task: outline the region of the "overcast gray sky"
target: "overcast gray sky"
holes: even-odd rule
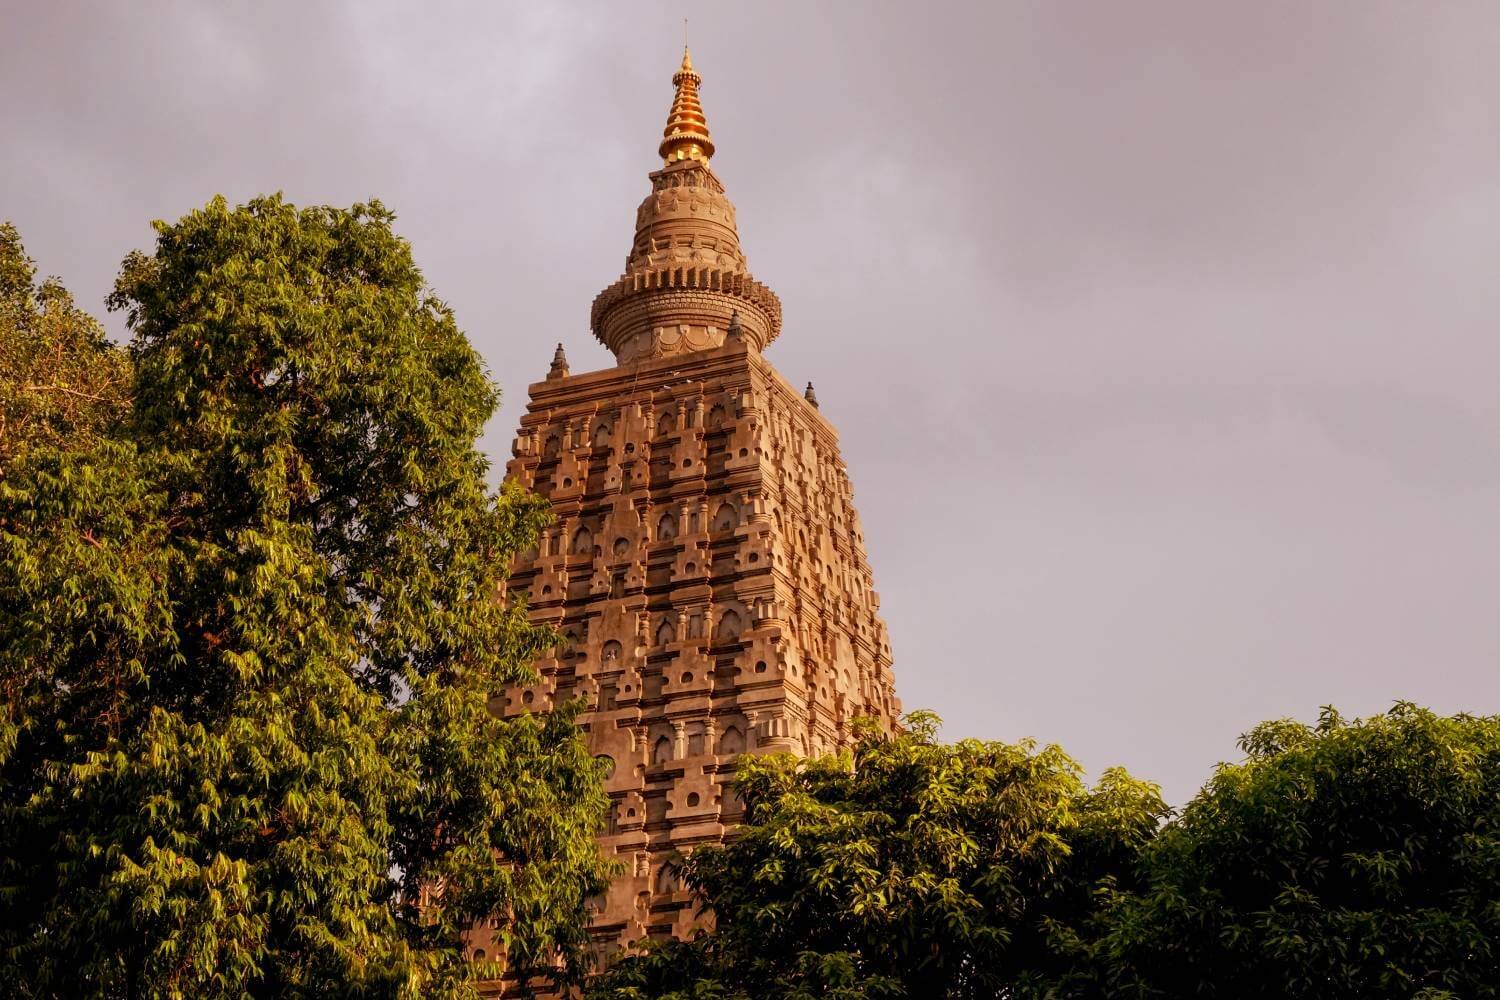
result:
[[[949,735],[1058,741],[1094,770],[1120,762],[1183,802],[1258,719],[1313,716],[1324,702],[1365,715],[1404,697],[1448,711],[1500,712],[1500,39],[1500,3],[1366,0],[915,3],[0,3],[0,216],[17,222],[34,257],[97,312],[126,250],[150,245],[152,218],[175,218],[220,192],[235,202],[276,189],[298,204],[382,199],[507,392],[486,444],[502,464],[526,393],[562,340],[577,372],[611,363],[586,329],[591,297],[619,274],[671,95],[685,13],[724,179],[754,273],[782,295],[786,325],[767,355],[793,383],[815,380],[825,413],[841,430],[907,706],[937,709]]]

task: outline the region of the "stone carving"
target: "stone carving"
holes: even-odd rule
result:
[[[529,595],[529,614],[572,638],[568,648],[536,662],[543,683],[494,700],[502,712],[541,711],[555,694],[580,689],[585,679],[601,693],[596,708],[583,716],[592,753],[616,762],[605,786],[615,806],[601,845],[628,868],[605,896],[591,926],[597,955],[609,955],[648,935],[689,935],[702,918],[668,874],[670,857],[722,839],[742,815],[743,805],[729,790],[739,754],[847,746],[854,717],[872,717],[890,726],[899,716],[888,641],[836,432],[815,406],[776,372],[760,353],[781,330],[781,306],[774,292],[750,278],[723,185],[707,164],[713,148],[696,101],[697,74],[685,60],[662,152],[668,164],[651,175],[652,191],[637,211],[637,230],[625,274],[594,300],[592,332],[616,353],[617,368],[571,375],[564,360],[535,385],[521,425],[506,477],[551,499],[557,522],[545,545],[517,559],[507,588]],[[708,254],[703,263],[672,260],[678,251]]]

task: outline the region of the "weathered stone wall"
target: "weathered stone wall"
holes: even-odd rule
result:
[[[557,700],[583,695],[593,707],[584,720],[593,753],[609,759],[613,811],[602,843],[628,867],[600,904],[594,927],[602,950],[614,950],[646,935],[682,935],[695,923],[688,895],[677,883],[669,861],[675,853],[721,839],[741,814],[729,784],[740,752],[820,753],[846,744],[853,717],[896,718],[890,653],[847,475],[832,427],[748,343],[731,341],[722,348],[537,383],[506,476],[552,500],[557,521],[514,569],[510,591],[527,599],[533,619],[554,624],[569,642],[539,664],[540,684],[506,691],[491,706],[499,714],[544,710]]]
[[[721,842],[743,813],[730,785],[742,753],[820,754],[849,744],[852,719],[869,716],[890,727],[899,716],[887,637],[836,433],[812,399],[795,391],[760,354],[781,331],[781,305],[775,293],[751,276],[738,239],[735,210],[709,164],[714,148],[697,94],[700,79],[685,52],[650,194],[640,206],[624,273],[594,299],[590,320],[594,335],[614,352],[618,367],[572,376],[560,344],[547,379],[532,385],[506,477],[550,499],[557,521],[513,567],[508,598],[526,600],[533,620],[554,624],[567,641],[538,663],[539,684],[498,693],[490,708],[504,717],[583,696],[591,707],[583,719],[593,753],[608,761],[611,808],[602,844],[626,869],[596,906],[591,932],[601,961],[644,937],[687,936],[699,920],[671,862],[700,844]],[[470,947],[493,948],[491,927],[476,927]]]

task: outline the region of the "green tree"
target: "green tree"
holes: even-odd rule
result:
[[[41,446],[83,446],[122,413],[127,404],[130,369],[126,353],[108,343],[98,322],[78,307],[64,287],[52,277],[37,285],[35,265],[25,252],[17,229],[8,222],[0,225],[0,479],[25,450]]]
[[[951,745],[938,743],[936,717],[918,712],[894,738],[866,731],[852,753],[806,761],[783,755],[740,758],[737,787],[746,804],[746,823],[727,847],[698,849],[680,863],[684,875],[713,914],[716,929],[693,942],[657,947],[621,963],[597,984],[592,995],[611,1000],[646,998],[974,998],[1054,996],[1079,981],[1089,943],[1097,932],[1099,891],[1117,885],[1166,812],[1155,788],[1111,769],[1092,790],[1082,783],[1078,766],[1058,748],[967,740]]]
[[[1120,896],[1103,960],[1111,970],[1110,995],[1135,998],[1403,998],[1480,1000],[1500,996],[1500,718],[1446,717],[1403,703],[1382,716],[1347,722],[1328,709],[1313,728],[1290,721],[1264,723],[1241,740],[1247,761],[1224,766],[1147,852],[1144,890]]]
[[[300,209],[270,197],[231,209],[220,199],[159,230],[155,253],[127,257],[110,305],[128,312],[135,372],[130,410],[110,432],[82,447],[36,448],[0,484],[0,992],[19,997],[415,997],[472,995],[474,971],[464,960],[460,934],[478,916],[501,914],[498,940],[515,966],[558,964],[575,973],[582,955],[584,898],[603,887],[606,870],[593,841],[605,804],[599,773],[568,711],[504,722],[486,712],[486,698],[503,685],[531,678],[529,662],[552,638],[498,598],[507,563],[546,519],[545,505],[514,490],[489,491],[476,441],[498,395],[449,310],[430,294],[382,205]]]

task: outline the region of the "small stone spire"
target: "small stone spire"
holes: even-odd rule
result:
[[[813,386],[813,382],[808,381],[804,396],[805,400],[811,404],[815,408],[820,408],[818,399]]]
[[[688,49],[685,45],[683,59],[679,69],[672,78],[676,91],[659,152],[666,164],[685,159],[694,159],[707,163],[715,151],[698,94],[698,87],[701,83],[701,77],[694,69]]]
[[[738,342],[743,339],[743,327],[737,310],[733,310],[726,331],[726,339],[730,341]]]
[[[562,343],[558,342],[551,365],[547,376],[547,380],[566,378],[569,374],[570,369]]]

